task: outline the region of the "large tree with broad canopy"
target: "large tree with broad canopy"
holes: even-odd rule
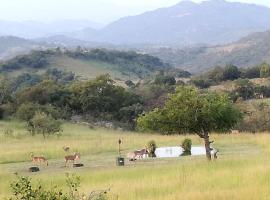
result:
[[[209,137],[209,133],[214,132],[226,132],[232,129],[238,122],[242,116],[241,112],[236,108],[233,105],[227,96],[223,94],[213,93],[204,93],[193,87],[178,87],[175,93],[168,96],[168,99],[163,108],[157,108],[140,116],[137,121],[138,129],[146,131],[155,131],[164,134],[181,134],[192,133],[197,135],[204,139],[207,159],[211,160],[211,150]]]

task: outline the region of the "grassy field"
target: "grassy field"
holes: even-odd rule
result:
[[[270,135],[266,134],[220,135],[215,134],[210,137],[216,142],[214,146],[220,150],[220,157],[216,162],[208,163],[204,156],[173,158],[169,159],[147,159],[133,163],[127,162],[125,167],[115,167],[115,158],[117,154],[117,142],[120,137],[123,141],[123,154],[135,149],[143,148],[149,140],[154,139],[159,146],[178,146],[185,136],[164,136],[149,134],[142,134],[101,129],[93,130],[81,125],[65,124],[63,134],[60,138],[50,137],[45,140],[39,136],[32,137],[27,135],[24,124],[17,122],[0,122],[0,200],[10,195],[9,184],[15,177],[14,172],[29,176],[35,181],[39,181],[49,187],[52,182],[60,186],[65,183],[65,172],[75,173],[81,177],[82,181],[81,190],[87,193],[93,190],[110,188],[112,199],[129,200],[173,200],[186,199],[190,200],[205,199],[238,199],[253,200],[270,199]],[[70,146],[72,151],[79,151],[82,155],[81,161],[85,166],[79,169],[74,169],[70,166],[65,168],[63,159],[65,154],[62,147],[66,145]],[[26,171],[31,166],[29,152],[49,157],[49,167],[41,166],[41,172],[32,175]],[[196,136],[189,136],[192,140],[194,145],[203,145],[202,140]],[[12,135],[4,135],[7,129],[13,129]]]
[[[57,57],[53,59],[52,58],[49,65],[53,68],[57,67],[55,68],[65,71],[71,71],[75,73],[83,78],[91,79],[95,78],[100,75],[108,73],[114,78],[118,78],[126,80],[129,78],[121,73],[121,71],[117,65],[109,64],[104,62],[96,61],[91,60],[91,61],[84,60],[80,59],[75,59],[65,56],[61,56],[63,57]],[[131,79],[132,79],[136,78],[132,76]]]

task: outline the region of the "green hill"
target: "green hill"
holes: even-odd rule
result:
[[[78,49],[72,51],[68,50],[54,49],[56,50],[34,51],[29,54],[16,57],[0,64],[0,72],[15,75],[25,72],[31,72],[40,73],[52,68],[56,68],[63,71],[70,71],[75,73],[75,74],[83,79],[88,78],[93,78],[99,75],[109,73],[115,80],[136,80],[146,78],[157,71],[171,69],[170,65],[163,62],[158,58],[145,54],[141,54],[134,52],[127,52],[111,50],[99,49],[86,50]]]

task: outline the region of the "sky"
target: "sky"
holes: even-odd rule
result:
[[[163,7],[171,6],[181,1],[182,0],[0,0],[0,20],[19,21],[31,20],[36,21],[47,22],[59,20],[70,19],[85,19],[104,24],[106,24],[124,16],[133,15],[139,14],[147,11]],[[253,3],[263,5],[270,7],[270,0],[227,0],[230,1],[235,1],[240,2]],[[200,2],[200,0],[192,0],[195,2]]]

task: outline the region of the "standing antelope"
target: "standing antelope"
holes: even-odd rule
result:
[[[34,156],[34,155],[31,151],[30,156],[33,164],[34,163],[39,163],[43,162],[44,163],[48,166],[48,161],[45,157],[41,156]]]
[[[69,155],[65,156],[65,168],[67,164],[69,162],[67,161],[72,161],[74,165],[75,160],[79,160],[81,156],[80,155],[79,153],[75,153],[74,155]]]

